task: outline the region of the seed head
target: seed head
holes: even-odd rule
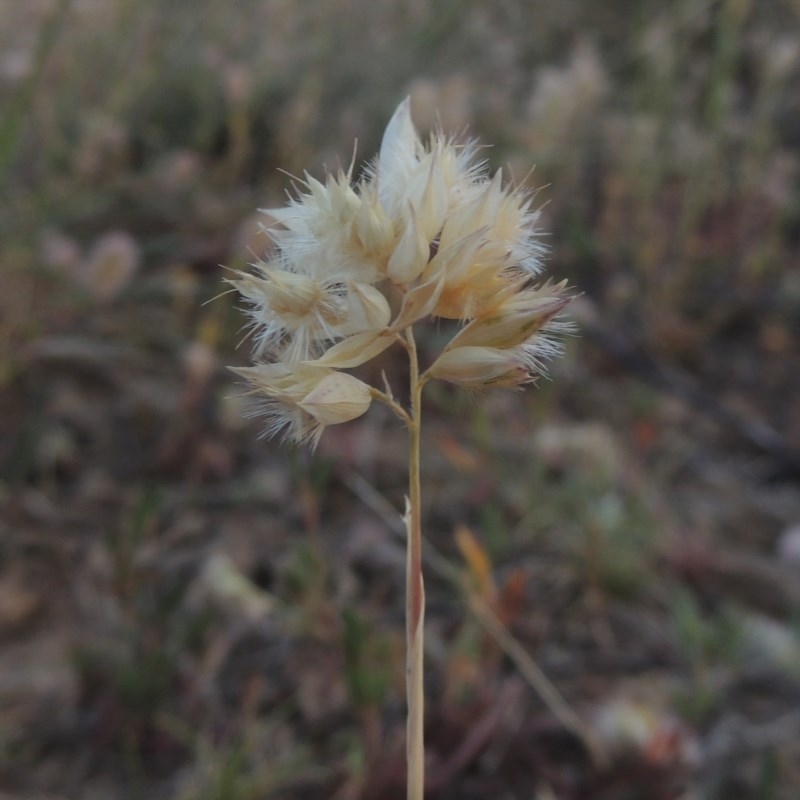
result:
[[[356,182],[350,170],[328,175],[322,182],[306,174],[287,206],[266,210],[274,225],[267,229],[275,246],[267,261],[256,263],[253,273],[240,273],[231,281],[246,301],[258,365],[237,371],[249,381],[267,421],[265,433],[315,443],[325,426],[358,418],[381,393],[346,372],[378,356],[424,318],[437,317],[460,321],[463,326],[423,374],[424,379],[442,379],[472,388],[523,385],[543,372],[546,361],[560,351],[557,336],[569,326],[557,318],[569,301],[564,283],[536,285],[544,249],[538,237],[538,216],[527,193],[504,182],[501,170],[490,176],[474,142],[459,143],[439,131],[423,142],[413,126],[408,98],[399,105],[386,128],[378,155]]]

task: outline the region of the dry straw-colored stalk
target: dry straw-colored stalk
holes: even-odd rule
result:
[[[528,193],[504,184],[500,170],[490,177],[474,142],[459,143],[439,131],[424,143],[413,129],[408,98],[397,108],[386,129],[379,154],[359,181],[354,180],[352,169],[328,175],[323,183],[306,174],[296,197],[285,207],[266,211],[276,225],[265,227],[275,244],[268,258],[231,281],[247,303],[257,362],[236,372],[246,378],[259,405],[254,410],[266,419],[264,434],[316,445],[325,427],[361,417],[375,399],[385,404],[403,421],[409,432],[409,487],[405,517],[407,537],[406,617],[408,726],[408,800],[422,800],[424,793],[423,631],[425,606],[422,567],[420,456],[423,388],[429,380],[445,380],[474,390],[524,386],[543,373],[545,361],[559,353],[558,336],[567,326],[557,317],[569,301],[564,284],[540,283],[542,247],[537,236],[537,216]],[[374,387],[347,372],[375,358],[394,345],[404,348],[409,359],[409,406],[398,403],[389,387]],[[420,362],[414,330],[432,317],[455,320],[462,324],[452,339],[424,370]]]

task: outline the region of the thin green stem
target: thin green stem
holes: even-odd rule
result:
[[[58,40],[64,22],[70,9],[71,0],[60,0],[41,29],[35,51],[32,68],[13,97],[0,124],[0,186],[5,180],[7,171],[10,166],[22,137],[24,124],[31,108],[41,81],[47,61]]]
[[[417,349],[412,331],[410,327],[406,333],[410,365],[410,383],[411,409],[409,425],[409,493],[406,512],[407,549],[406,596],[406,629],[407,651],[406,671],[408,714],[407,721],[407,800],[424,800],[424,694],[423,690],[424,614],[425,604],[422,563],[420,456],[421,396],[423,384],[420,379]]]

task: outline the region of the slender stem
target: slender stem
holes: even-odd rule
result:
[[[602,768],[609,762],[604,748],[588,724],[575,713],[542,670],[485,603],[473,593],[466,591],[463,579],[463,570],[449,561],[427,541],[426,545],[425,562],[439,576],[449,581],[457,589],[465,592],[469,610],[486,631],[498,644],[528,683],[534,689],[556,718],[582,741],[591,754],[595,766]],[[397,519],[396,510],[379,492],[356,472],[349,476],[348,484],[353,492],[368,506],[384,519],[397,535],[405,532],[405,526]]]
[[[5,181],[8,169],[20,144],[27,116],[37,96],[48,60],[63,30],[65,20],[69,18],[71,0],[60,0],[45,21],[38,35],[38,40],[32,56],[32,63],[25,79],[20,82],[17,91],[13,92],[0,125],[0,188]]]
[[[467,592],[468,607],[487,632],[498,644],[528,682],[536,691],[553,714],[565,728],[575,734],[586,746],[595,765],[600,768],[607,766],[607,757],[601,742],[597,738],[591,727],[585,723],[567,703],[546,675],[508,630],[482,598],[473,592]]]
[[[394,399],[388,392],[384,392],[373,387],[370,387],[370,393],[373,398],[383,403],[393,411],[399,418],[403,420],[410,430],[412,423],[411,418],[407,411],[398,403]]]
[[[424,590],[422,567],[420,460],[421,394],[423,384],[420,380],[417,351],[412,329],[408,328],[406,334],[410,364],[410,381],[411,409],[409,425],[409,493],[406,512],[407,547],[406,600],[406,630],[407,650],[406,673],[408,713],[407,722],[407,800],[423,800],[424,794],[424,712],[423,667]]]

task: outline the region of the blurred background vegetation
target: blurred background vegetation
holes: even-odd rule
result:
[[[518,0],[236,0],[0,0],[0,798],[240,800],[327,798],[381,800],[403,797],[403,546],[394,533],[405,484],[405,434],[382,412],[327,432],[316,456],[259,440],[225,365],[248,361],[235,299],[224,293],[224,267],[242,268],[268,247],[256,209],[282,204],[292,176],[323,171],[371,157],[394,106],[409,93],[418,128],[462,131],[488,144],[485,159],[536,190],[550,249],[548,272],[581,292],[572,312],[580,330],[548,382],[525,394],[493,393],[476,400],[442,387],[430,387],[424,459],[425,531],[436,552],[428,563],[428,778],[430,799],[687,800],[796,799],[800,794],[800,9],[797,0],[562,1]],[[561,725],[519,664],[489,636],[473,608],[485,603],[599,738],[609,758],[594,764],[580,739]]]

